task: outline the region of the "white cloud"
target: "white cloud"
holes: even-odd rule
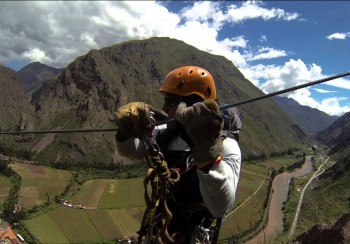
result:
[[[156,2],[146,1],[128,1],[124,2],[114,1],[70,1],[66,2],[54,1],[43,2],[39,1],[13,2],[1,2],[0,15],[0,62],[4,63],[14,59],[21,60],[25,59],[29,62],[44,61],[49,65],[55,67],[64,67],[78,56],[85,54],[92,48],[100,48],[131,39],[141,39],[160,35],[169,36],[176,28],[181,19],[178,15],[170,12],[164,7]],[[34,50],[41,50],[40,55]]]
[[[341,106],[340,102],[343,101],[347,100],[350,98],[342,97],[332,97],[324,99],[320,102],[317,101],[311,97],[311,95],[310,91],[306,88],[297,90],[297,91],[287,97],[292,98],[302,105],[312,107],[324,112],[330,115],[341,115],[349,111],[350,111],[350,106],[346,105],[345,106]]]
[[[264,4],[260,1],[247,1],[239,5],[231,4],[227,12],[229,16],[229,20],[233,23],[238,23],[243,22],[250,19],[256,19],[260,18],[264,20],[269,20],[274,18],[283,20],[288,21],[295,20],[299,17],[299,13],[290,13],[286,12],[282,9],[278,9],[274,8],[268,9],[263,7]]]
[[[25,1],[21,2],[11,1],[1,2],[0,15],[0,63],[6,63],[13,60],[26,61],[30,62],[39,61],[54,67],[65,67],[78,56],[85,54],[92,48],[97,49],[132,39],[143,39],[155,36],[165,36],[181,40],[200,49],[217,55],[221,55],[232,61],[251,82],[266,92],[272,92],[322,78],[322,68],[315,64],[307,65],[300,59],[291,59],[282,65],[267,65],[257,64],[252,66],[251,61],[263,60],[288,56],[287,51],[270,47],[263,47],[255,52],[251,52],[252,48],[248,46],[249,40],[240,33],[231,33],[231,37],[219,39],[219,35],[225,25],[234,26],[250,20],[269,20],[296,21],[301,20],[300,15],[276,8],[267,8],[262,1],[226,2],[205,1],[187,2],[190,6],[177,13],[170,12],[166,7],[166,2],[158,1],[47,1]],[[337,79],[326,84],[350,90],[350,81],[345,79]],[[267,35],[260,34],[260,42],[267,42]],[[329,39],[336,38],[336,33],[329,36]],[[323,105],[330,107],[329,102]],[[333,101],[332,106],[337,106]]]
[[[319,93],[327,94],[328,93],[336,93],[336,91],[332,91],[318,88],[311,88],[314,90],[318,92]]]
[[[321,75],[321,68],[315,64],[313,64],[308,67],[302,60],[298,59],[298,60],[291,59],[282,66],[277,66],[273,65],[267,66],[260,65],[249,67],[254,71],[254,75],[251,79],[259,80],[259,88],[269,93],[303,84],[304,83],[313,81],[318,79]]]
[[[253,61],[265,59],[269,59],[281,57],[287,56],[287,55],[286,51],[282,50],[280,50],[268,47],[260,47],[256,54],[251,54],[247,55],[247,59],[250,61]],[[250,56],[252,57],[249,57]]]
[[[48,65],[55,67],[64,67],[76,57],[84,54],[93,48],[97,49],[131,39],[143,39],[155,36],[166,36],[182,40],[202,50],[227,57],[239,66],[246,65],[246,59],[237,48],[246,48],[248,40],[243,36],[239,35],[219,40],[217,35],[222,29],[224,24],[244,21],[255,18],[267,20],[273,18],[287,20],[296,19],[298,14],[285,12],[284,10],[275,8],[267,9],[262,2],[246,2],[224,5],[220,2],[208,1],[194,2],[177,14],[171,12],[165,7],[167,3],[151,1],[70,1],[66,2],[54,1],[43,2],[39,1],[19,2],[1,2],[0,19],[0,62],[5,63],[10,60],[17,59],[25,59],[29,62],[38,61],[46,61]],[[234,19],[233,16],[237,11],[244,14],[238,19]],[[35,50],[40,50],[40,54],[34,54]],[[251,15],[247,14],[252,11]]]
[[[350,80],[348,80],[344,78],[340,78],[324,83],[325,84],[336,87],[344,89],[350,90]]]
[[[24,52],[23,55],[24,57],[29,59],[30,60],[36,60],[43,63],[49,63],[51,60],[46,56],[45,52],[37,48],[34,48]]]
[[[181,16],[187,21],[194,21],[205,22],[215,29],[217,29],[221,28],[224,23],[226,19],[226,17],[220,8],[220,4],[217,2],[207,1],[204,1],[200,2],[194,2],[193,6],[191,6],[184,8],[181,12]]]
[[[310,82],[326,78],[326,76],[322,74],[322,70],[320,66],[314,64],[307,66],[301,59],[295,60],[292,59],[280,66],[272,65],[264,65],[260,64],[246,68],[240,69],[243,74],[265,93],[270,93],[283,90],[289,88]],[[325,99],[319,102],[314,99],[310,91],[312,89],[325,93],[325,90],[309,87],[300,89],[283,95],[292,98],[302,105],[309,106],[320,110],[332,115],[339,115],[344,113],[350,111],[350,105],[341,105],[340,102],[350,98],[340,97],[333,97]],[[349,90],[350,81],[343,78],[338,78],[338,79],[323,83],[325,84],[334,86]],[[327,91],[329,93],[333,91]]]
[[[267,36],[265,35],[261,35],[259,39],[260,42],[267,42]]]
[[[346,97],[331,97],[333,98],[328,98],[323,100],[319,109],[331,115],[341,115],[345,113],[350,111],[350,106],[346,105],[345,106],[341,106],[339,102],[342,101],[350,99]]]
[[[338,31],[338,33],[334,33],[325,37],[328,39],[331,40],[339,39],[337,40],[345,40],[345,39],[350,37],[350,32],[339,33]]]

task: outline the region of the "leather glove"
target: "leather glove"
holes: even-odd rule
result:
[[[142,139],[143,135],[147,132],[151,132],[155,126],[154,122],[166,119],[168,117],[166,113],[160,110],[155,109],[151,106],[145,103],[141,102],[133,102],[125,105],[117,109],[115,113],[115,118],[116,124],[118,128],[117,136],[117,140],[122,141],[132,137]],[[151,111],[153,114],[151,117]]]
[[[192,141],[194,145],[192,149],[193,153],[194,161],[197,167],[201,168],[208,164],[213,162],[220,155],[222,155],[223,147],[221,137],[221,131],[223,127],[223,122],[218,105],[216,102],[210,99],[207,99],[202,102],[195,103],[192,107],[187,107],[185,103],[180,103],[178,106],[175,117],[184,127],[186,132]]]

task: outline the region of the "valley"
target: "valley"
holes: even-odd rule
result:
[[[62,128],[66,129],[115,128],[114,111],[119,107],[131,101],[143,101],[157,108],[162,107],[162,95],[157,91],[165,75],[174,67],[189,63],[210,69],[216,81],[220,101],[231,104],[264,95],[227,59],[204,52],[175,39],[157,37],[144,40],[131,41],[96,50],[91,50],[85,55],[78,57],[63,69],[55,69],[39,63],[28,64],[20,73],[0,65],[0,93],[1,101],[0,114],[0,212],[16,231],[30,243],[113,243],[120,238],[132,235],[139,229],[145,207],[143,195],[143,181],[145,166],[143,162],[122,157],[116,148],[114,132],[27,134],[19,132],[52,130]],[[317,224],[332,224],[345,213],[350,212],[348,185],[350,181],[350,135],[349,112],[340,117],[333,117],[285,99],[267,99],[239,107],[242,116],[243,126],[240,136],[240,146],[243,154],[241,176],[234,206],[222,225],[219,238],[220,243],[231,243],[236,241],[252,243],[284,243],[301,235]],[[311,182],[305,191],[298,220],[294,222],[302,190],[317,169],[324,161],[318,155],[329,156],[329,163],[324,165],[324,171]],[[66,201],[86,208],[70,208]],[[1,134],[16,131],[17,135]],[[289,237],[291,227],[294,233]]]
[[[103,178],[92,170],[88,173],[80,171],[57,170],[42,166],[25,163],[12,162],[9,166],[21,175],[23,184],[19,193],[19,204],[23,205],[26,216],[21,225],[16,228],[27,239],[33,238],[41,243],[107,243],[122,237],[134,235],[140,226],[143,211],[145,207],[143,197],[142,177],[122,179],[120,175],[113,179]],[[242,176],[238,190],[237,200],[232,212],[223,224],[219,239],[222,243],[233,238],[242,238],[260,224],[264,223],[263,219],[266,209],[263,204],[269,199],[269,169],[290,165],[299,157],[285,156],[278,158],[250,163],[243,165]],[[58,196],[68,200],[69,202],[83,204],[86,209],[75,209],[64,206],[56,201]],[[62,193],[55,190],[59,187],[68,189]],[[282,198],[288,192],[280,193]],[[274,182],[278,179],[280,175],[276,175]],[[38,192],[35,194],[26,194],[30,192]],[[279,195],[274,192],[273,197]],[[56,179],[55,182],[49,179]]]

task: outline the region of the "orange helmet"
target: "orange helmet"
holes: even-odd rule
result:
[[[172,71],[167,75],[162,86],[160,87],[159,91],[176,95],[181,96],[186,96],[194,94],[198,95],[204,99],[211,98],[209,99],[216,100],[216,90],[214,80],[210,73],[206,70],[202,68],[194,66],[183,66]]]

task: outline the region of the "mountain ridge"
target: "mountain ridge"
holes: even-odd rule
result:
[[[0,98],[1,96],[0,104],[2,109],[0,109],[0,130],[6,131],[15,129],[18,130],[33,129],[34,124],[33,117],[34,119],[33,109],[26,94],[22,83],[17,73],[13,70],[7,67],[0,65]]]
[[[160,108],[162,103],[162,96],[158,90],[164,78],[172,69],[186,65],[195,65],[207,69],[212,75],[216,83],[219,100],[229,104],[263,95],[263,93],[244,77],[232,63],[224,57],[207,53],[176,39],[164,38],[151,38],[146,40],[132,41],[117,44],[97,50],[91,50],[85,55],[79,56],[64,69],[58,77],[47,83],[32,95],[32,101],[37,119],[37,127],[41,129],[66,128],[115,128],[113,112],[121,105],[134,101],[142,101],[150,104],[155,107]],[[276,103],[271,98],[251,104],[247,104],[239,108],[243,117],[243,130],[241,140],[243,155],[247,158],[251,157],[268,156],[272,153],[286,151],[290,148],[301,147],[303,143],[310,143],[309,139],[297,125],[291,121]],[[115,143],[113,133],[83,134],[59,134],[47,148],[40,152],[34,152],[37,160],[54,162],[71,161],[90,163],[97,162],[103,164],[124,161],[115,150]],[[36,141],[43,139],[37,136]]]
[[[39,62],[34,62],[27,65],[20,69],[17,73],[22,81],[24,86],[25,91],[30,94],[34,92],[40,88],[43,84],[44,83],[54,78],[58,75],[64,70],[62,69],[57,69],[41,63]]]
[[[291,98],[277,96],[273,98],[290,117],[295,123],[299,125],[301,129],[309,135],[313,136],[317,133],[325,129],[329,126],[340,117],[336,116],[331,116],[317,109],[306,106],[300,105],[298,102]]]

